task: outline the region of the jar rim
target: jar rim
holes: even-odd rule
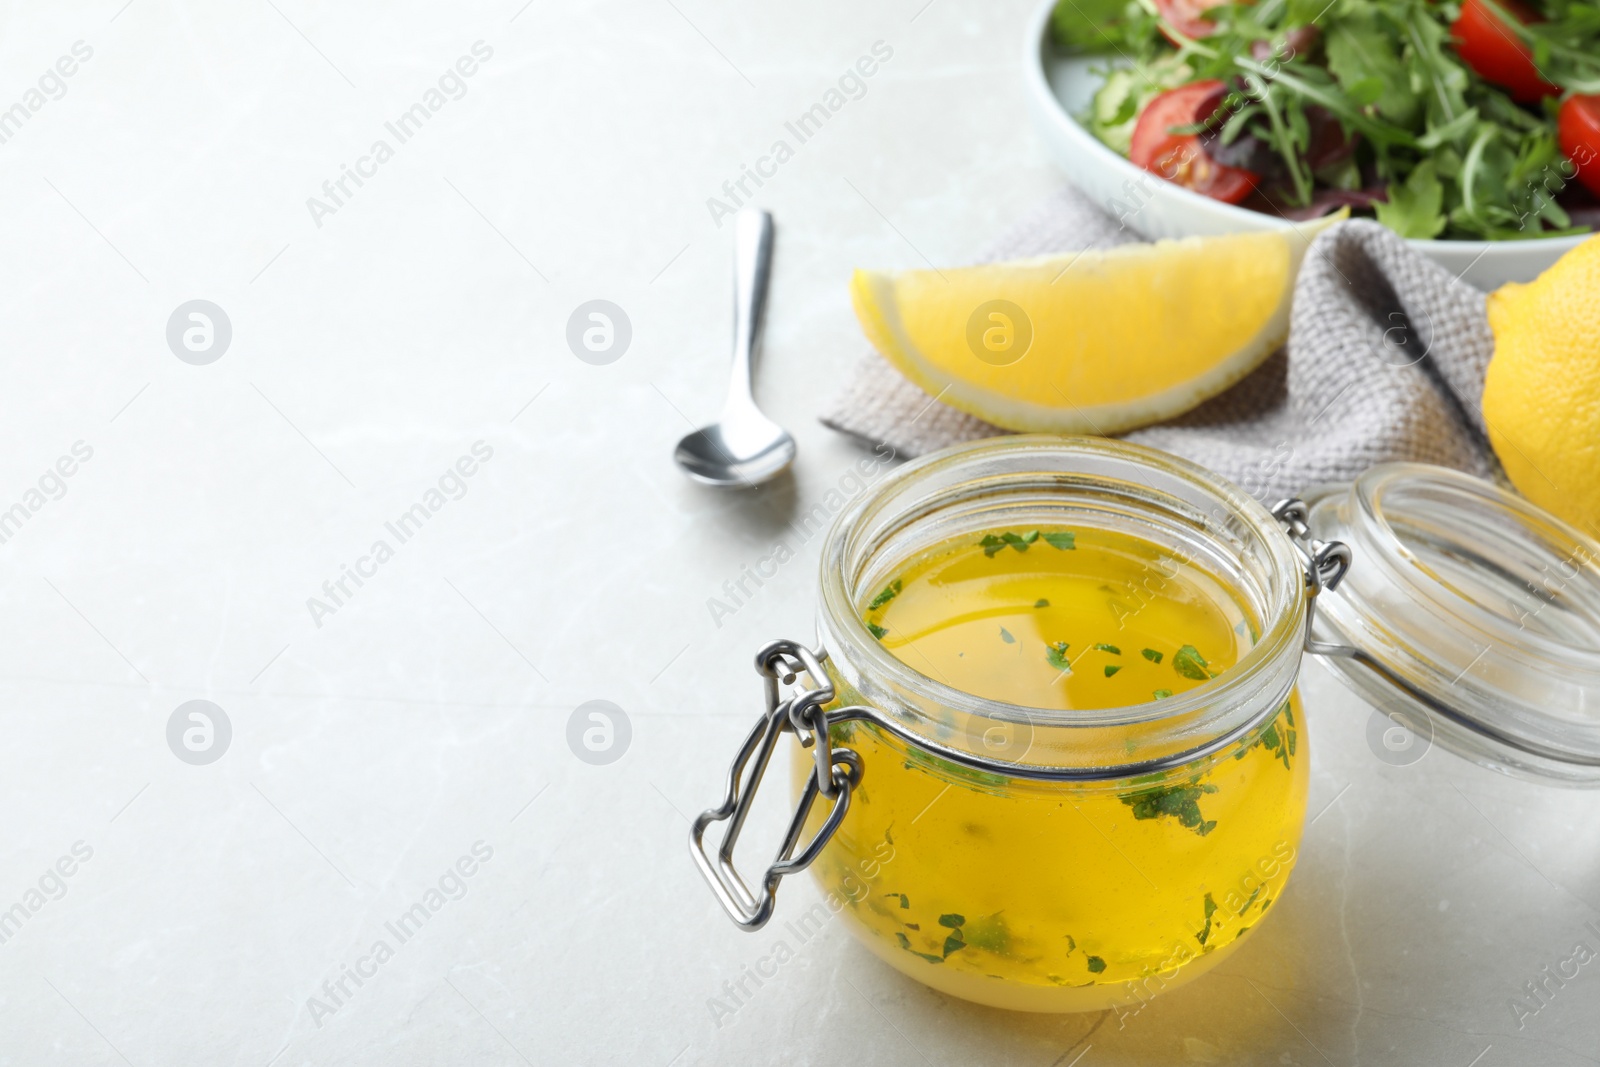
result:
[[[895,690],[913,694],[930,704],[984,721],[1024,723],[1030,727],[1067,730],[1171,723],[1171,752],[1198,759],[1225,746],[1277,711],[1292,689],[1305,636],[1305,563],[1277,521],[1259,501],[1225,478],[1190,461],[1147,446],[1096,437],[1039,434],[991,438],[953,446],[914,460],[882,479],[842,512],[829,530],[822,549],[820,614],[825,645],[832,658],[853,664],[863,678],[883,680],[864,696],[881,700]],[[916,670],[885,649],[868,629],[858,603],[862,590],[852,587],[854,543],[883,510],[906,495],[925,501],[916,490],[957,493],[937,486],[995,464],[1007,469],[991,478],[1020,477],[1080,479],[1086,488],[1096,480],[1131,479],[1144,490],[1143,504],[1154,511],[1166,505],[1193,524],[1193,507],[1204,502],[1210,515],[1200,534],[1227,551],[1242,553],[1247,540],[1267,578],[1258,611],[1261,635],[1239,661],[1210,681],[1169,698],[1097,709],[1049,709],[1013,704],[961,690]],[[951,745],[937,723],[916,721],[921,716],[902,706],[900,720],[940,748]],[[906,522],[911,525],[937,512],[937,504]],[[1229,542],[1223,530],[1232,530],[1241,541]],[[1018,765],[1010,759],[997,762],[1002,768]],[[1186,507],[1173,492],[1188,493]],[[1139,769],[1140,763],[1105,770]]]

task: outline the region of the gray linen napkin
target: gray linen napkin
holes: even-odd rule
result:
[[[1177,419],[1120,436],[1189,458],[1230,478],[1264,502],[1300,492],[1319,482],[1348,480],[1375,463],[1400,459],[1436,464],[1487,477],[1499,472],[1485,435],[1480,407],[1485,371],[1493,348],[1483,294],[1416,252],[1389,230],[1370,220],[1350,220],[1325,231],[1309,249],[1295,287],[1288,344],[1239,384]],[[834,429],[913,457],[952,444],[1007,432],[932,399],[873,352],[860,360],[820,421]],[[985,262],[1128,243],[1138,238],[1068,187],[1041,204],[980,257]]]

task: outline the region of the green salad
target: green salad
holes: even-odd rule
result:
[[[1405,237],[1506,240],[1587,233],[1600,224],[1600,2],[1593,0],[1273,0],[1236,4],[1203,0],[1060,0],[1051,23],[1056,42],[1066,49],[1105,57],[1102,83],[1082,121],[1097,138],[1150,172],[1216,199],[1295,219],[1314,218],[1343,208],[1370,215]]]

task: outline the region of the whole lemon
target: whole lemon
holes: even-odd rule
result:
[[[1486,309],[1496,345],[1488,370],[1481,404],[1491,443],[1513,485],[1530,501],[1593,535],[1600,536],[1600,239],[1597,235],[1576,246],[1530,284],[1507,284],[1489,296]]]

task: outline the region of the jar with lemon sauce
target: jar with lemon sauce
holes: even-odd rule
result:
[[[1268,510],[1222,478],[1163,452],[1097,438],[1013,437],[954,448],[902,468],[840,515],[822,551],[818,650],[779,640],[757,655],[768,706],[737,755],[723,804],[696,819],[690,842],[703,874],[736,923],[757,930],[772,916],[780,879],[807,866],[848,917],[851,930],[879,958],[929,986],[972,1001],[1024,1011],[1082,1011],[1133,1006],[1209,971],[1257,931],[1285,889],[1299,849],[1309,782],[1309,735],[1294,688],[1303,650],[1325,653],[1373,700],[1413,726],[1446,720],[1445,743],[1493,767],[1590,785],[1600,777],[1600,720],[1590,695],[1559,714],[1565,727],[1587,718],[1589,733],[1551,728],[1548,711],[1475,700],[1460,708],[1416,669],[1431,631],[1442,675],[1487,596],[1503,614],[1539,602],[1562,621],[1546,626],[1575,642],[1562,681],[1600,684],[1600,656],[1574,619],[1586,612],[1600,621],[1600,550],[1567,567],[1562,609],[1551,609],[1549,584],[1531,590],[1540,555],[1576,561],[1579,534],[1475,480],[1430,468],[1389,470],[1379,492],[1392,506],[1387,528],[1362,524],[1373,479]],[[793,733],[795,813],[776,858],[754,890],[733,864],[734,846],[779,739]],[[1394,569],[1410,568],[1416,589],[1464,601],[1414,625],[1409,646],[1330,643],[1364,637],[1359,618],[1392,637],[1402,607],[1381,592]],[[1541,546],[1472,585],[1462,537],[1492,535]],[[1337,600],[1352,554],[1328,529],[1389,556],[1322,622],[1314,608]],[[1448,509],[1468,499],[1486,518],[1448,538]],[[1511,647],[1492,658],[1501,674],[1528,650]],[[705,831],[725,819],[729,829],[713,852]],[[1432,519],[1400,521],[1408,506]]]

